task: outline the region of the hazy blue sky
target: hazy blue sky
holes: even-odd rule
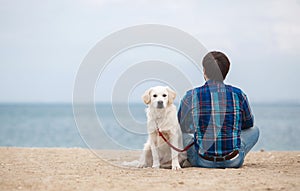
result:
[[[134,0],[130,1],[112,0],[23,0],[0,0],[0,9],[0,102],[70,102],[76,73],[82,61],[91,48],[100,40],[106,36],[120,29],[135,25],[151,23],[168,25],[173,26],[187,32],[195,37],[209,50],[220,50],[225,52],[231,60],[232,66],[226,83],[232,84],[242,88],[252,102],[300,102],[299,74],[300,68],[300,1],[294,0],[266,0],[240,1],[236,0],[212,1],[202,1],[198,0],[186,1],[169,0],[165,1],[153,0]],[[108,96],[100,96],[96,100],[105,100]],[[199,85],[203,84],[203,79],[199,76]]]

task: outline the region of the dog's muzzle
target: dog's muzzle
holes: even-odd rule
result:
[[[163,101],[158,101],[157,104],[157,108],[160,109],[164,108]]]

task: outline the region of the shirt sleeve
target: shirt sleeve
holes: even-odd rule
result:
[[[242,119],[242,127],[240,128],[244,129],[247,129],[253,127],[254,123],[254,118],[252,114],[250,106],[247,98],[246,95],[243,94],[244,99],[243,102],[242,106],[243,110]]]
[[[191,114],[192,104],[191,100],[191,96],[187,93],[183,98],[180,103],[179,109],[178,112],[178,118],[181,129],[183,133],[194,133],[195,131],[193,125],[193,119]]]

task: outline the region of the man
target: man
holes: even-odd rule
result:
[[[208,53],[202,60],[204,76],[206,83],[202,86],[188,91],[181,101],[178,113],[178,118],[183,134],[184,147],[194,141],[195,145],[187,151],[188,159],[192,166],[198,167],[217,168],[237,168],[242,166],[245,156],[256,143],[259,136],[259,129],[253,126],[254,122],[249,103],[245,94],[237,88],[223,83],[229,70],[230,64],[229,59],[221,52],[214,51]]]

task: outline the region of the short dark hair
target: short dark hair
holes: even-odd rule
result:
[[[208,78],[212,80],[222,81],[225,79],[230,67],[230,62],[226,55],[224,53],[216,51],[212,51],[212,52],[207,53],[203,59],[202,64],[205,70],[205,73]]]

